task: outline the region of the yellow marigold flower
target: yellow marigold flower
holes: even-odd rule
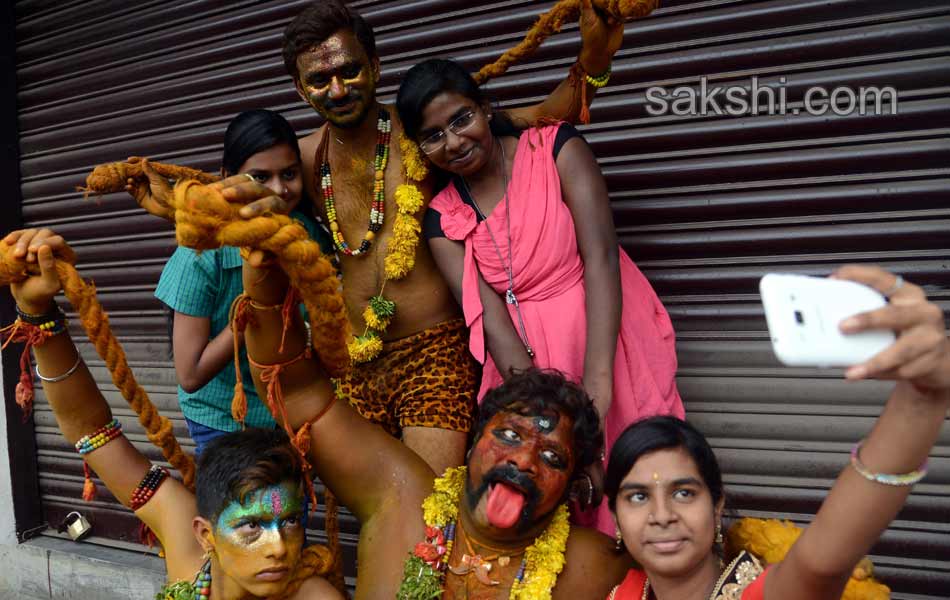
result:
[[[348,348],[351,359],[354,363],[363,363],[371,361],[379,355],[382,350],[383,346],[382,340],[374,333],[371,332],[365,335],[354,337],[348,344]]]
[[[421,226],[416,219],[400,212],[394,221],[393,234],[389,241],[389,248],[384,262],[385,274],[388,279],[393,280],[403,278],[413,269],[416,249],[421,231]]]
[[[422,181],[428,174],[428,169],[426,161],[423,157],[417,144],[412,140],[403,134],[399,135],[399,143],[402,160],[404,166],[408,177],[412,180],[417,181]]]
[[[406,214],[413,215],[419,211],[422,207],[424,202],[424,197],[416,185],[402,184],[397,187],[395,194],[395,200],[399,211]]]
[[[363,313],[363,317],[366,324],[369,328],[379,331],[383,331],[388,327],[391,322],[392,317],[381,317],[373,310],[371,306],[367,306]]]

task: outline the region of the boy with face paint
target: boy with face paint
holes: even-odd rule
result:
[[[393,193],[404,180],[404,168],[397,140],[403,131],[395,110],[376,101],[376,88],[381,74],[372,30],[360,15],[337,0],[316,2],[302,12],[285,30],[283,57],[300,97],[328,121],[325,125],[300,140],[307,191],[319,215],[328,220],[326,199],[321,188],[321,169],[324,162],[329,166],[335,210],[335,224],[351,248],[356,248],[367,233],[374,183],[374,157],[380,117],[391,116],[390,160],[384,174],[385,216],[380,231],[376,231],[367,252],[352,257],[341,252],[344,296],[354,332],[365,331],[364,313],[371,298],[379,294],[383,273],[383,262],[397,209]],[[379,424],[418,453],[437,472],[461,464],[475,404],[477,366],[467,348],[467,330],[459,309],[424,243],[415,250],[415,266],[405,278],[387,281],[384,296],[397,304],[397,313],[383,335],[384,349],[378,357],[355,368],[341,383],[341,392],[363,416]],[[596,76],[609,70],[611,58],[622,42],[623,25],[603,16],[586,0],[581,21],[583,44],[578,60],[586,72]],[[511,110],[508,115],[518,122],[533,123],[543,116],[558,119],[577,120],[582,95],[571,81],[565,81],[542,104]],[[268,198],[248,208],[251,214],[275,208]],[[418,185],[427,202],[433,191],[429,178]],[[587,98],[592,98],[597,89],[588,85]],[[412,383],[424,377],[425,386]]]
[[[586,494],[587,488],[574,488],[577,482],[586,482],[581,471],[598,459],[604,441],[597,413],[584,391],[557,374],[531,370],[514,376],[485,396],[474,428],[475,438],[459,485],[454,546],[446,555],[442,598],[508,598],[528,549],[556,523],[563,503],[576,491]],[[360,416],[347,402],[336,402],[333,387],[315,359],[298,358],[306,341],[298,314],[287,330],[278,312],[255,309],[253,323],[245,332],[249,354],[255,364],[289,364],[281,369],[280,382],[290,424],[296,428],[310,421],[310,459],[319,477],[361,522],[356,598],[392,598],[402,584],[406,559],[428,536],[422,502],[433,492],[437,476],[417,454]],[[601,598],[624,576],[627,559],[613,551],[613,540],[595,531],[571,526],[567,535],[563,567],[548,590],[554,599]],[[270,306],[286,295],[287,278],[273,266],[254,267],[244,263],[244,287],[256,306]],[[285,330],[284,353],[278,352]],[[256,383],[260,388],[259,373],[255,371]]]
[[[256,598],[338,600],[344,596],[318,574],[331,572],[332,557],[328,549],[319,545],[303,549],[304,533],[302,524],[303,472],[299,456],[282,431],[255,429],[228,433],[208,444],[197,465],[196,493],[192,493],[174,477],[167,477],[114,426],[112,412],[67,332],[63,330],[33,348],[38,372],[45,374],[42,387],[62,434],[71,444],[88,445],[83,458],[113,494],[156,534],[164,550],[168,582],[206,581],[211,600],[246,600]],[[56,253],[70,253],[63,238],[46,229],[17,231],[2,240],[12,248],[13,257],[23,260],[36,274],[10,288],[19,308],[24,314],[56,318],[55,296],[62,289],[53,258]],[[117,434],[96,442],[87,441],[106,428]]]

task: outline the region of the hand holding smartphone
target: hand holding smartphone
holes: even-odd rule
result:
[[[843,334],[838,326],[842,320],[859,313],[878,309],[886,305],[887,300],[881,293],[867,286],[850,281],[789,274],[767,274],[760,280],[760,292],[774,352],[779,361],[788,366],[843,367],[862,363],[892,345],[896,338],[891,330],[874,330],[851,334]]]

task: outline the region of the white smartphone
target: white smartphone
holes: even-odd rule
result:
[[[889,330],[875,330],[846,335],[839,330],[839,323],[847,317],[884,307],[887,302],[883,295],[871,288],[855,282],[791,274],[767,274],[760,281],[760,292],[774,352],[779,361],[788,366],[845,367],[864,362],[893,344],[896,336]]]

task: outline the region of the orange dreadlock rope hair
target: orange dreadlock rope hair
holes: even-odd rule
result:
[[[561,0],[550,10],[542,15],[518,45],[504,53],[498,60],[482,68],[474,77],[477,83],[481,84],[506,72],[511,65],[534,52],[548,36],[559,31],[564,22],[577,20],[581,13],[582,0]],[[645,17],[658,7],[659,0],[593,0],[594,7],[621,21]]]
[[[177,240],[179,244],[200,251],[227,246],[246,247],[267,251],[275,255],[282,270],[288,275],[291,285],[299,291],[310,317],[313,336],[313,348],[330,377],[341,377],[351,365],[346,343],[351,336],[350,326],[335,270],[302,225],[287,215],[275,214],[244,220],[238,214],[239,207],[228,202],[218,190],[194,180],[184,180],[175,185],[172,203],[175,214]]]
[[[173,433],[171,422],[166,418],[159,415],[144,389],[138,384],[128,365],[123,349],[110,328],[108,316],[97,299],[94,285],[81,279],[73,264],[76,258],[70,254],[57,258],[55,266],[66,297],[79,314],[83,326],[100,357],[104,360],[111,374],[113,382],[136,413],[151,442],[160,448],[165,459],[182,474],[184,484],[189,490],[194,490],[195,464],[193,458],[183,452]],[[25,280],[32,273],[39,273],[35,264],[28,270],[24,259],[13,259],[12,247],[0,240],[0,286]],[[29,392],[32,396],[32,387]]]
[[[131,159],[126,162],[117,162],[99,165],[86,177],[86,186],[78,188],[87,194],[91,193],[102,194],[124,192],[128,179],[147,182],[147,176],[142,169],[141,160],[137,159]],[[149,166],[161,176],[171,180],[194,179],[206,184],[218,181],[221,177],[192,168],[150,161]]]
[[[290,598],[298,591],[304,581],[315,575],[324,577],[339,590],[345,594],[345,588],[342,583],[342,566],[335,562],[335,557],[333,552],[325,546],[319,545],[312,545],[303,549],[299,562],[292,575],[287,587],[280,598]],[[339,572],[340,583],[334,582],[333,577]]]

